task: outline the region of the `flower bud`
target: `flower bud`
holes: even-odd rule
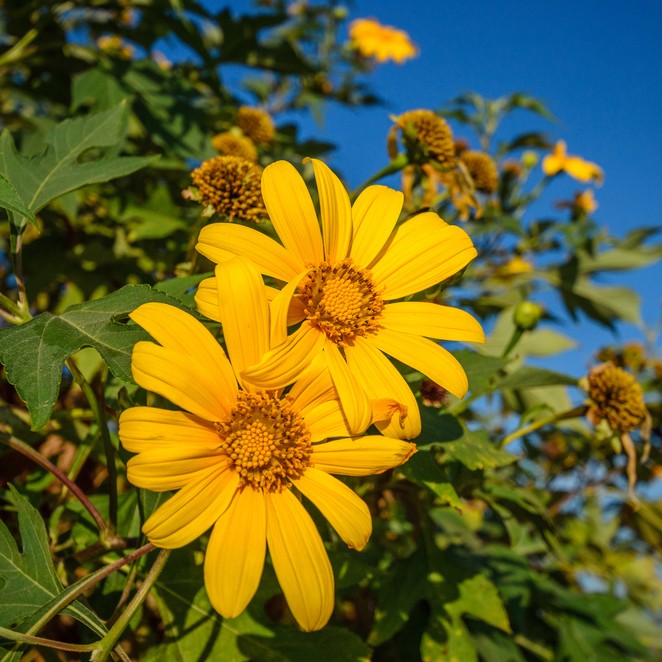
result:
[[[525,301],[518,304],[514,311],[513,320],[516,326],[520,329],[526,331],[534,330],[544,313],[544,307],[534,302]]]

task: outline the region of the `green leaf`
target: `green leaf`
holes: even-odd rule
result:
[[[165,659],[175,662],[187,662],[194,660],[221,659],[225,662],[242,662],[246,660],[259,660],[263,662],[306,662],[313,659],[317,662],[336,662],[341,659],[351,662],[361,662],[370,659],[370,648],[349,630],[329,626],[318,632],[308,633],[300,632],[293,627],[271,625],[266,622],[263,606],[257,603],[273,594],[275,584],[267,567],[261,588],[248,609],[234,619],[224,619],[212,608],[204,588],[203,570],[191,549],[176,550],[156,584],[155,598],[164,626],[164,642],[151,647],[139,658],[145,662],[159,662]]]
[[[517,457],[494,446],[490,441],[485,431],[471,431],[467,430],[463,438],[459,440],[440,444],[440,448],[444,451],[444,461],[458,461],[471,470],[481,470],[505,466],[516,461]]]
[[[458,509],[462,509],[462,503],[457,493],[445,474],[437,463],[432,452],[428,450],[420,450],[408,460],[406,464],[399,468],[406,478],[412,482],[425,487],[431,491],[444,503],[452,506]]]
[[[65,591],[57,576],[51,556],[46,528],[38,511],[31,506],[27,498],[21,495],[10,484],[10,491],[6,497],[16,507],[22,553],[4,522],[0,521],[0,582],[3,598],[0,602],[0,624],[4,627],[23,630],[27,619]],[[78,601],[74,601],[64,611],[102,635],[105,631],[105,626],[95,614]]]
[[[6,129],[0,137],[0,174],[4,174],[12,183],[20,197],[31,211],[36,213],[51,201],[59,196],[88,184],[102,182],[132,173],[152,162],[155,157],[121,157],[101,149],[117,146],[124,137],[127,119],[127,106],[123,103],[114,108],[86,117],[66,120],[53,128],[44,137],[47,147],[43,153],[29,158],[17,153],[11,134]]]
[[[662,256],[662,245],[658,244],[654,246],[644,246],[625,248],[621,247],[617,247],[611,250],[601,252],[594,255],[583,255],[579,263],[579,269],[580,273],[590,273],[604,271],[629,270],[644,267],[658,261]]]
[[[76,110],[86,104],[93,104],[100,109],[107,109],[118,104],[122,100],[129,96],[128,92],[111,73],[101,68],[91,68],[75,76],[72,82],[72,110]]]
[[[19,215],[28,218],[37,227],[36,219],[33,213],[26,205],[10,181],[4,175],[0,173],[0,206]]]
[[[468,377],[470,392],[474,395],[491,391],[493,387],[494,380],[498,372],[508,364],[511,360],[493,356],[486,356],[479,353],[467,350],[461,350],[453,352],[454,357],[461,363]]]
[[[545,386],[562,385],[576,386],[578,382],[576,378],[549,370],[530,366],[523,366],[497,383],[497,388],[518,390]]]
[[[61,316],[45,312],[24,325],[0,330],[0,361],[5,365],[8,379],[15,387],[21,399],[25,402],[32,417],[32,429],[38,429],[47,422],[57,398],[63,365],[67,358],[84,347],[92,347],[97,350],[114,375],[125,382],[133,382],[131,371],[131,352],[136,342],[150,338],[138,325],[124,323],[129,313],[143,303],[155,301],[180,305],[177,301],[144,285],[133,286],[129,285],[106,297],[69,307]]]
[[[376,646],[388,640],[395,634],[407,623],[410,614],[416,603],[425,598],[428,592],[427,563],[424,551],[421,546],[410,558],[395,561],[389,569],[388,573],[381,583],[373,627],[367,641],[372,645]]]

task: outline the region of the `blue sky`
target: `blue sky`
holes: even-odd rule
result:
[[[322,128],[303,115],[299,119],[305,134],[328,139],[339,146],[328,163],[342,173],[351,188],[356,186],[385,165],[385,136],[391,124],[388,115],[419,107],[438,109],[463,91],[474,91],[486,97],[498,97],[518,90],[542,99],[561,122],[554,124],[527,113],[519,113],[505,128],[508,133],[543,129],[553,140],[561,138],[567,141],[569,152],[598,163],[605,171],[605,184],[595,192],[600,206],[594,217],[618,237],[640,225],[661,225],[659,196],[662,189],[662,132],[660,128],[662,45],[662,3],[652,1],[632,3],[605,1],[508,2],[452,0],[359,1],[347,4],[351,18],[372,17],[407,31],[420,48],[419,57],[401,66],[390,63],[379,66],[369,80],[375,92],[387,101],[386,107],[352,110],[329,105]],[[610,283],[634,287],[643,299],[643,320],[651,328],[661,320],[662,266],[658,265],[610,279]],[[611,335],[586,322],[577,327],[568,324],[564,331],[580,340],[579,351],[567,353],[561,361],[564,368],[579,376],[584,370],[593,349],[610,341]],[[568,198],[583,186],[567,178],[556,178],[547,197],[550,207],[554,200]],[[208,2],[214,8],[228,6],[238,14],[252,7],[248,1]],[[621,340],[643,340],[644,336],[634,325],[621,325]]]

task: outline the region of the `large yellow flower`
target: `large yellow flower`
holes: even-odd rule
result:
[[[592,162],[586,161],[581,157],[567,154],[567,149],[565,141],[558,141],[555,146],[553,152],[543,158],[542,167],[544,173],[549,176],[554,176],[560,172],[564,172],[578,181],[587,182],[594,180],[598,183],[601,183],[603,179],[603,171],[598,165]]]
[[[427,302],[391,302],[425,289],[458,273],[477,253],[464,229],[446,224],[436,213],[425,211],[394,229],[402,208],[403,194],[380,185],[366,188],[351,207],[348,194],[339,180],[324,163],[313,159],[321,210],[321,232],[311,197],[301,176],[290,163],[282,161],[267,166],[262,177],[262,193],[269,215],[283,245],[257,231],[241,226],[219,223],[206,226],[200,233],[197,250],[219,264],[238,254],[250,258],[262,273],[288,283],[273,301],[276,323],[301,324],[298,329],[254,366],[242,373],[245,379],[264,388],[284,386],[301,373],[315,356],[323,355],[352,430],[363,430],[371,417],[371,402],[391,398],[402,405],[390,419],[375,423],[383,433],[408,439],[420,434],[421,424],[417,403],[407,383],[384,354],[415,368],[460,398],[469,388],[463,368],[447,350],[428,338],[483,342],[485,337],[479,323],[463,310]],[[214,280],[202,282],[195,299],[202,313],[217,319],[218,307]]]
[[[406,32],[390,26],[383,25],[374,19],[356,19],[350,24],[349,33],[351,42],[361,55],[368,58],[373,57],[379,62],[384,62],[392,60],[399,64],[408,59],[415,57],[417,53],[417,49]]]
[[[277,577],[293,614],[304,630],[320,629],[329,619],[334,603],[334,578],[322,540],[297,494],[309,498],[350,547],[361,550],[371,534],[371,518],[366,504],[331,473],[354,476],[378,473],[402,463],[416,450],[413,444],[379,436],[351,439],[328,373],[314,366],[284,396],[282,392],[257,390],[236,377],[247,365],[251,365],[271,346],[269,308],[262,279],[249,262],[237,258],[217,269],[219,299],[223,306],[223,330],[232,364],[212,335],[193,316],[167,304],[147,303],[130,314],[158,342],[137,342],[131,359],[135,381],[141,386],[168,399],[184,411],[139,406],[124,411],[120,418],[119,436],[126,449],[137,454],[128,461],[128,480],[139,487],[155,491],[178,490],[146,520],[142,530],[154,545],[167,549],[185,546],[213,526],[205,558],[205,585],[213,606],[225,617],[231,618],[242,612],[253,596],[261,578],[267,545]],[[324,442],[329,437],[345,437]]]

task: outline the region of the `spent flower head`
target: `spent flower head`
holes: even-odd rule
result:
[[[273,140],[275,133],[275,129],[273,120],[267,112],[259,108],[246,106],[242,106],[238,109],[235,121],[236,125],[240,128],[244,135],[251,139],[254,143],[268,143]]]
[[[211,141],[213,147],[223,156],[233,156],[240,157],[248,161],[255,163],[258,159],[258,154],[257,149],[253,141],[248,137],[240,133],[236,133],[232,131],[226,131],[218,134],[213,137]]]

